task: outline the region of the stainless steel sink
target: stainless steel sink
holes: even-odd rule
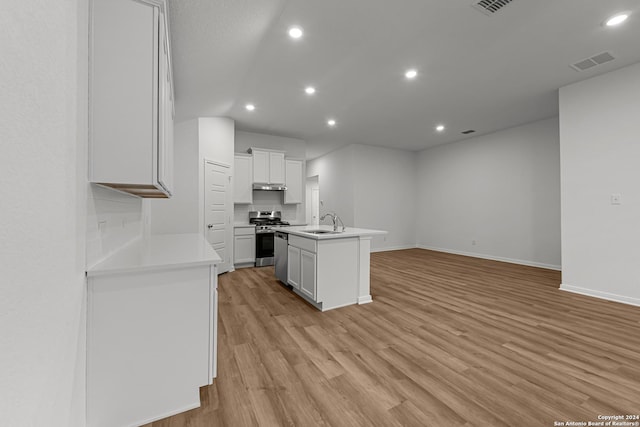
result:
[[[336,234],[341,233],[337,231],[325,230],[305,230],[302,232],[313,234]]]

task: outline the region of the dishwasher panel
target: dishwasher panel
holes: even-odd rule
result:
[[[288,234],[281,232],[276,232],[274,240],[275,240],[275,270],[276,278],[286,285],[288,285],[287,271],[288,263]]]

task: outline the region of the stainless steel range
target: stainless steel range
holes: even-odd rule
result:
[[[251,211],[249,214],[249,222],[256,225],[256,267],[274,265],[274,240],[276,228],[279,226],[289,225],[289,223],[281,220],[282,215],[280,211]]]

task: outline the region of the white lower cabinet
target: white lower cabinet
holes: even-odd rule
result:
[[[313,301],[317,301],[316,282],[317,271],[316,262],[316,242],[313,240],[290,235],[289,239],[288,254],[288,283],[302,294]]]
[[[301,249],[290,245],[288,247],[288,267],[287,265],[288,273],[288,283],[296,289],[300,289],[301,277]]]
[[[212,383],[212,378],[216,376],[217,326],[217,266],[205,266],[139,271],[88,277],[87,346],[87,427],[105,427],[141,425],[200,406],[199,388]]]
[[[252,266],[255,262],[255,252],[256,246],[255,227],[236,227],[234,230],[234,265],[237,267],[243,267]]]
[[[316,254],[301,249],[300,259],[301,257],[301,274],[300,291],[312,300],[316,301]]]

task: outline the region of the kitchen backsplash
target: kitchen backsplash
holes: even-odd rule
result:
[[[248,223],[248,211],[282,211],[282,219],[291,223],[301,224],[305,222],[304,208],[304,204],[283,204],[283,191],[257,191],[253,190],[253,204],[248,205],[244,204],[234,204],[234,223]]]
[[[142,236],[143,232],[143,210],[142,199],[93,184],[90,184],[87,200],[87,238],[86,247],[87,267],[89,268],[101,261],[128,243]]]

